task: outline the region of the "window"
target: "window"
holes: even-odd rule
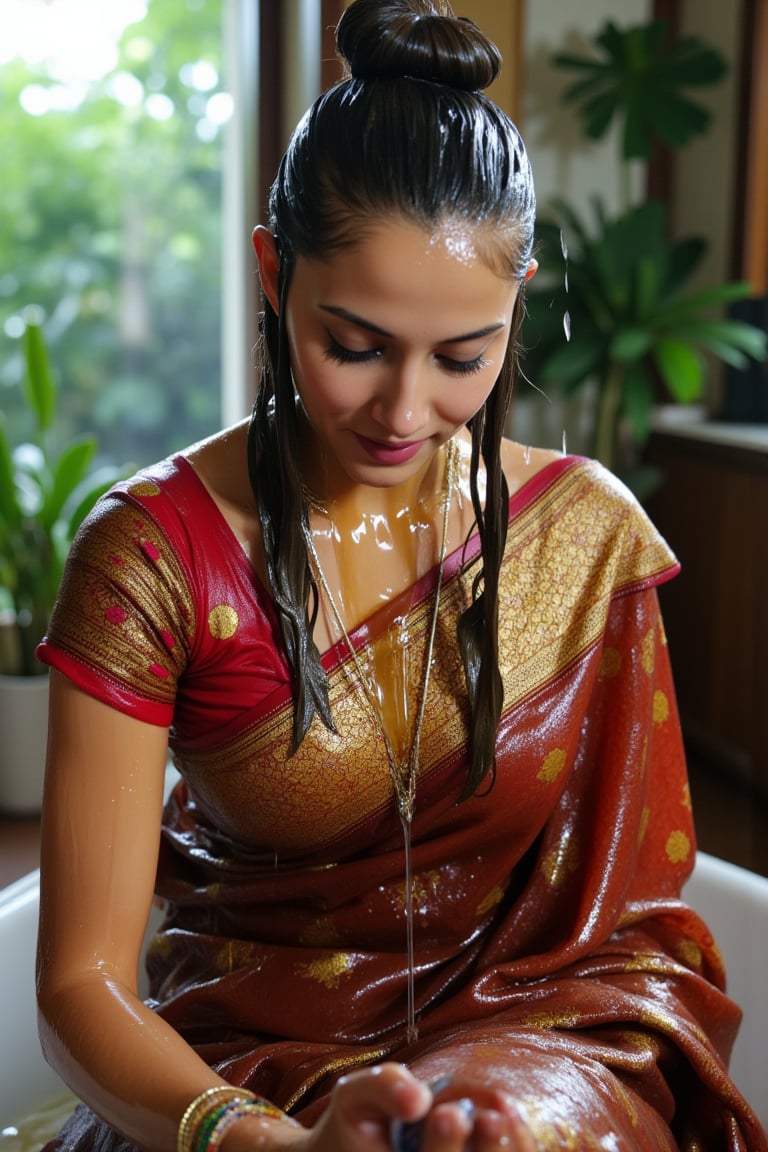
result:
[[[96,434],[104,457],[115,463],[146,464],[215,430],[222,420],[223,218],[225,157],[232,155],[227,133],[234,101],[224,82],[225,8],[239,6],[229,0],[4,0],[3,36],[0,42],[0,129],[3,141],[3,194],[0,201],[0,403],[14,440],[24,418],[18,388],[22,367],[20,336],[27,315],[41,316],[59,387],[59,435],[62,441],[82,431]]]

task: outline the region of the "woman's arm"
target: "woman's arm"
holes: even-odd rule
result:
[[[173,1030],[144,1005],[137,994],[137,966],[153,892],[158,853],[168,730],[137,721],[88,696],[55,671],[51,675],[50,734],[42,824],[41,907],[37,980],[40,1036],[46,1057],[76,1094],[119,1131],[144,1148],[173,1149],[179,1120],[190,1100],[206,1088],[223,1083]]]
[[[178,1124],[191,1101],[206,1089],[225,1084],[175,1031],[141,1001],[137,991],[138,962],[153,893],[159,842],[168,730],[137,721],[92,698],[55,671],[51,675],[50,733],[42,828],[41,906],[37,979],[40,1037],[47,1058],[77,1095],[117,1131],[142,1148],[156,1152],[175,1152]],[[388,1064],[354,1074],[338,1084],[324,1118],[311,1132],[291,1120],[244,1120],[230,1128],[223,1140],[229,1152],[292,1147],[307,1152],[384,1152],[389,1146],[389,1120],[422,1121],[432,1105],[432,1093],[401,1065]],[[511,1104],[491,1093],[475,1118],[474,1136],[480,1148],[532,1148]],[[462,1152],[473,1126],[454,1103],[444,1102],[432,1111],[422,1137],[423,1152]]]

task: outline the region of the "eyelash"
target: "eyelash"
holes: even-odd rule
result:
[[[381,354],[378,348],[361,351],[348,349],[333,338],[329,336],[329,342],[325,355],[331,360],[343,365],[369,363]],[[438,357],[445,369],[452,374],[460,376],[473,374],[487,367],[490,362],[481,356],[468,361],[460,361],[445,357]]]

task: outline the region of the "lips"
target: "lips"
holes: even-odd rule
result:
[[[376,463],[391,466],[408,462],[418,453],[424,441],[422,440],[407,442],[402,441],[398,442],[378,441],[356,433],[356,438],[363,449]]]

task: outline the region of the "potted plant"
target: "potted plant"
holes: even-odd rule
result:
[[[0,809],[13,812],[35,811],[39,805],[45,748],[47,697],[47,669],[35,658],[35,648],[46,629],[59,586],[67,553],[79,524],[95,502],[124,472],[110,466],[95,467],[97,444],[92,437],[83,436],[58,449],[55,443],[57,391],[40,324],[29,320],[23,334],[24,372],[20,387],[34,430],[31,441],[12,444],[6,422],[0,412],[0,730],[4,734],[0,751]]]
[[[621,29],[608,20],[593,42],[594,52],[587,56],[558,54],[555,65],[579,72],[579,79],[564,92],[564,100],[576,106],[587,137],[599,140],[617,118],[621,123],[621,181],[624,201],[617,216],[611,216],[598,196],[593,199],[593,219],[587,224],[562,198],[552,201],[553,216],[538,223],[540,274],[530,288],[525,326],[526,372],[538,385],[558,387],[568,396],[590,384],[595,388],[590,453],[624,477],[642,499],[660,480],[641,465],[641,452],[651,426],[651,414],[661,394],[681,404],[696,401],[704,394],[708,354],[738,368],[766,356],[766,334],[754,326],[722,316],[725,306],[751,293],[748,283],[727,283],[690,291],[690,281],[707,247],[699,236],[670,242],[666,205],[655,202],[632,203],[630,169],[633,160],[647,161],[655,144],[679,149],[709,126],[709,113],[683,93],[689,88],[718,82],[725,68],[719,53],[692,37],[667,45],[662,21]]]

